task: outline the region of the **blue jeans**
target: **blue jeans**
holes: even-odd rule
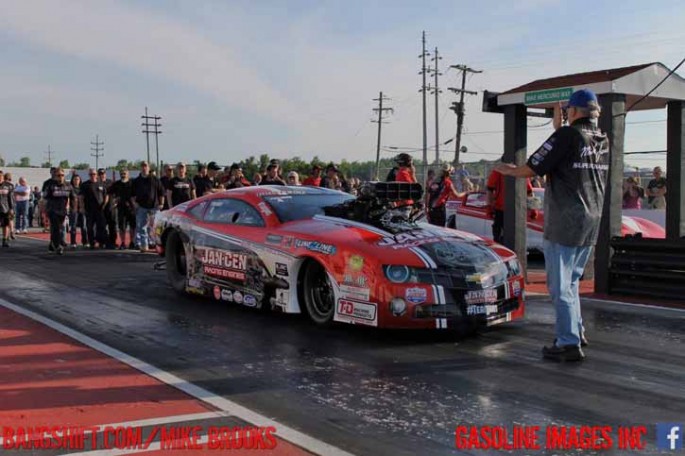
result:
[[[157,211],[156,207],[148,209],[146,208],[138,207],[136,210],[136,244],[142,249],[147,249],[149,245],[149,238],[148,225],[151,224]]]
[[[15,227],[16,231],[22,231],[28,228],[28,219],[29,201],[17,201],[15,211],[16,209],[16,214]]]
[[[556,346],[580,346],[580,336],[584,331],[580,305],[579,288],[579,282],[592,250],[592,246],[575,247],[567,246],[545,240],[543,244],[548,288],[551,298],[556,310]]]

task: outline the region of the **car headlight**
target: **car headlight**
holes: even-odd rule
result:
[[[396,283],[405,283],[409,281],[411,277],[411,270],[408,266],[402,265],[388,265],[384,267],[386,276],[391,282]]]
[[[516,258],[512,258],[506,262],[506,266],[508,271],[508,277],[511,277],[520,275],[522,270],[521,265],[518,259]]]

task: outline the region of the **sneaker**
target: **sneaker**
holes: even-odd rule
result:
[[[542,350],[543,358],[559,362],[578,362],[584,360],[585,356],[581,348],[576,346],[563,346],[559,347],[555,345],[549,347],[545,346]]]
[[[69,248],[73,250],[77,248],[77,244],[73,243],[72,245],[71,243],[69,247],[71,247]]]
[[[64,247],[60,245],[57,249],[57,254],[59,255],[63,255],[64,253]]]
[[[587,347],[589,344],[588,340],[586,338],[584,333],[582,333],[580,337],[580,343],[581,347]],[[555,337],[553,344],[556,345],[557,340]]]

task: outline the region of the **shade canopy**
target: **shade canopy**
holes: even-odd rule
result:
[[[567,101],[571,93],[576,90],[585,88],[593,91],[598,95],[615,93],[614,94],[626,94],[626,107],[631,106],[650,91],[668,75],[670,71],[665,65],[657,62],[619,68],[567,75],[537,80],[498,94],[497,99],[498,106],[521,104],[537,108],[551,108],[557,103]],[[656,90],[631,110],[663,109],[669,101],[685,100],[685,80],[677,74],[673,74]]]

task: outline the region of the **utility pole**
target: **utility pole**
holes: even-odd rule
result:
[[[422,75],[422,84],[420,92],[422,92],[423,104],[423,161],[424,163],[422,177],[422,181],[425,185],[427,177],[427,165],[428,161],[427,152],[427,102],[426,97],[428,88],[426,84],[426,77],[428,70],[426,67],[426,57],[431,55],[426,50],[426,45],[425,30],[422,33],[422,54],[418,57],[422,59],[422,70],[418,73]]]
[[[440,144],[439,137],[439,93],[443,92],[439,88],[438,81],[438,77],[443,74],[439,72],[438,65],[439,60],[443,57],[439,57],[438,48],[436,47],[434,51],[434,56],[431,60],[435,62],[434,69],[432,70],[434,77],[434,86],[431,88],[432,92],[435,96],[435,164],[439,164],[440,160],[440,155],[439,148]]]
[[[482,73],[482,70],[474,70],[466,65],[461,64],[450,66],[462,72],[462,79],[461,88],[447,88],[452,92],[460,94],[460,102],[453,102],[451,109],[457,114],[457,128],[454,165],[459,165],[459,155],[461,147],[461,138],[465,113],[464,104],[464,94],[473,95],[477,95],[477,92],[465,90],[466,82],[466,77],[467,73]]]
[[[384,117],[382,116],[386,112],[393,113],[393,108],[389,107],[383,107],[383,101],[389,101],[391,98],[384,97],[382,90],[379,94],[379,98],[372,100],[374,101],[378,101],[378,108],[374,108],[373,111],[378,113],[378,120],[373,120],[370,122],[378,123],[377,144],[376,159],[376,163],[375,178],[378,182],[379,178],[380,156],[381,134],[382,124],[388,122],[383,122]]]
[[[147,154],[147,159],[148,165],[150,162],[150,157],[149,134],[153,134],[155,138],[156,158],[156,168],[159,173],[159,160],[158,139],[158,135],[163,132],[158,128],[162,125],[158,121],[162,118],[158,116],[148,116],[148,109],[146,106],[145,111],[145,115],[140,117],[145,120],[141,125],[146,128],[142,132],[146,134]],[[154,130],[150,130],[151,127]]]
[[[103,148],[104,142],[100,141],[99,140],[99,135],[96,135],[96,139],[95,142],[93,142],[89,143],[95,147],[91,147],[91,150],[95,152],[94,154],[91,154],[91,156],[95,157],[95,170],[99,169],[99,158],[105,155],[104,154],[103,152],[101,155],[100,151],[104,150],[104,146]]]
[[[54,152],[54,151],[51,150],[51,146],[49,144],[48,146],[48,150],[43,154],[47,155],[47,162],[50,168],[51,166],[52,168],[52,156]]]

